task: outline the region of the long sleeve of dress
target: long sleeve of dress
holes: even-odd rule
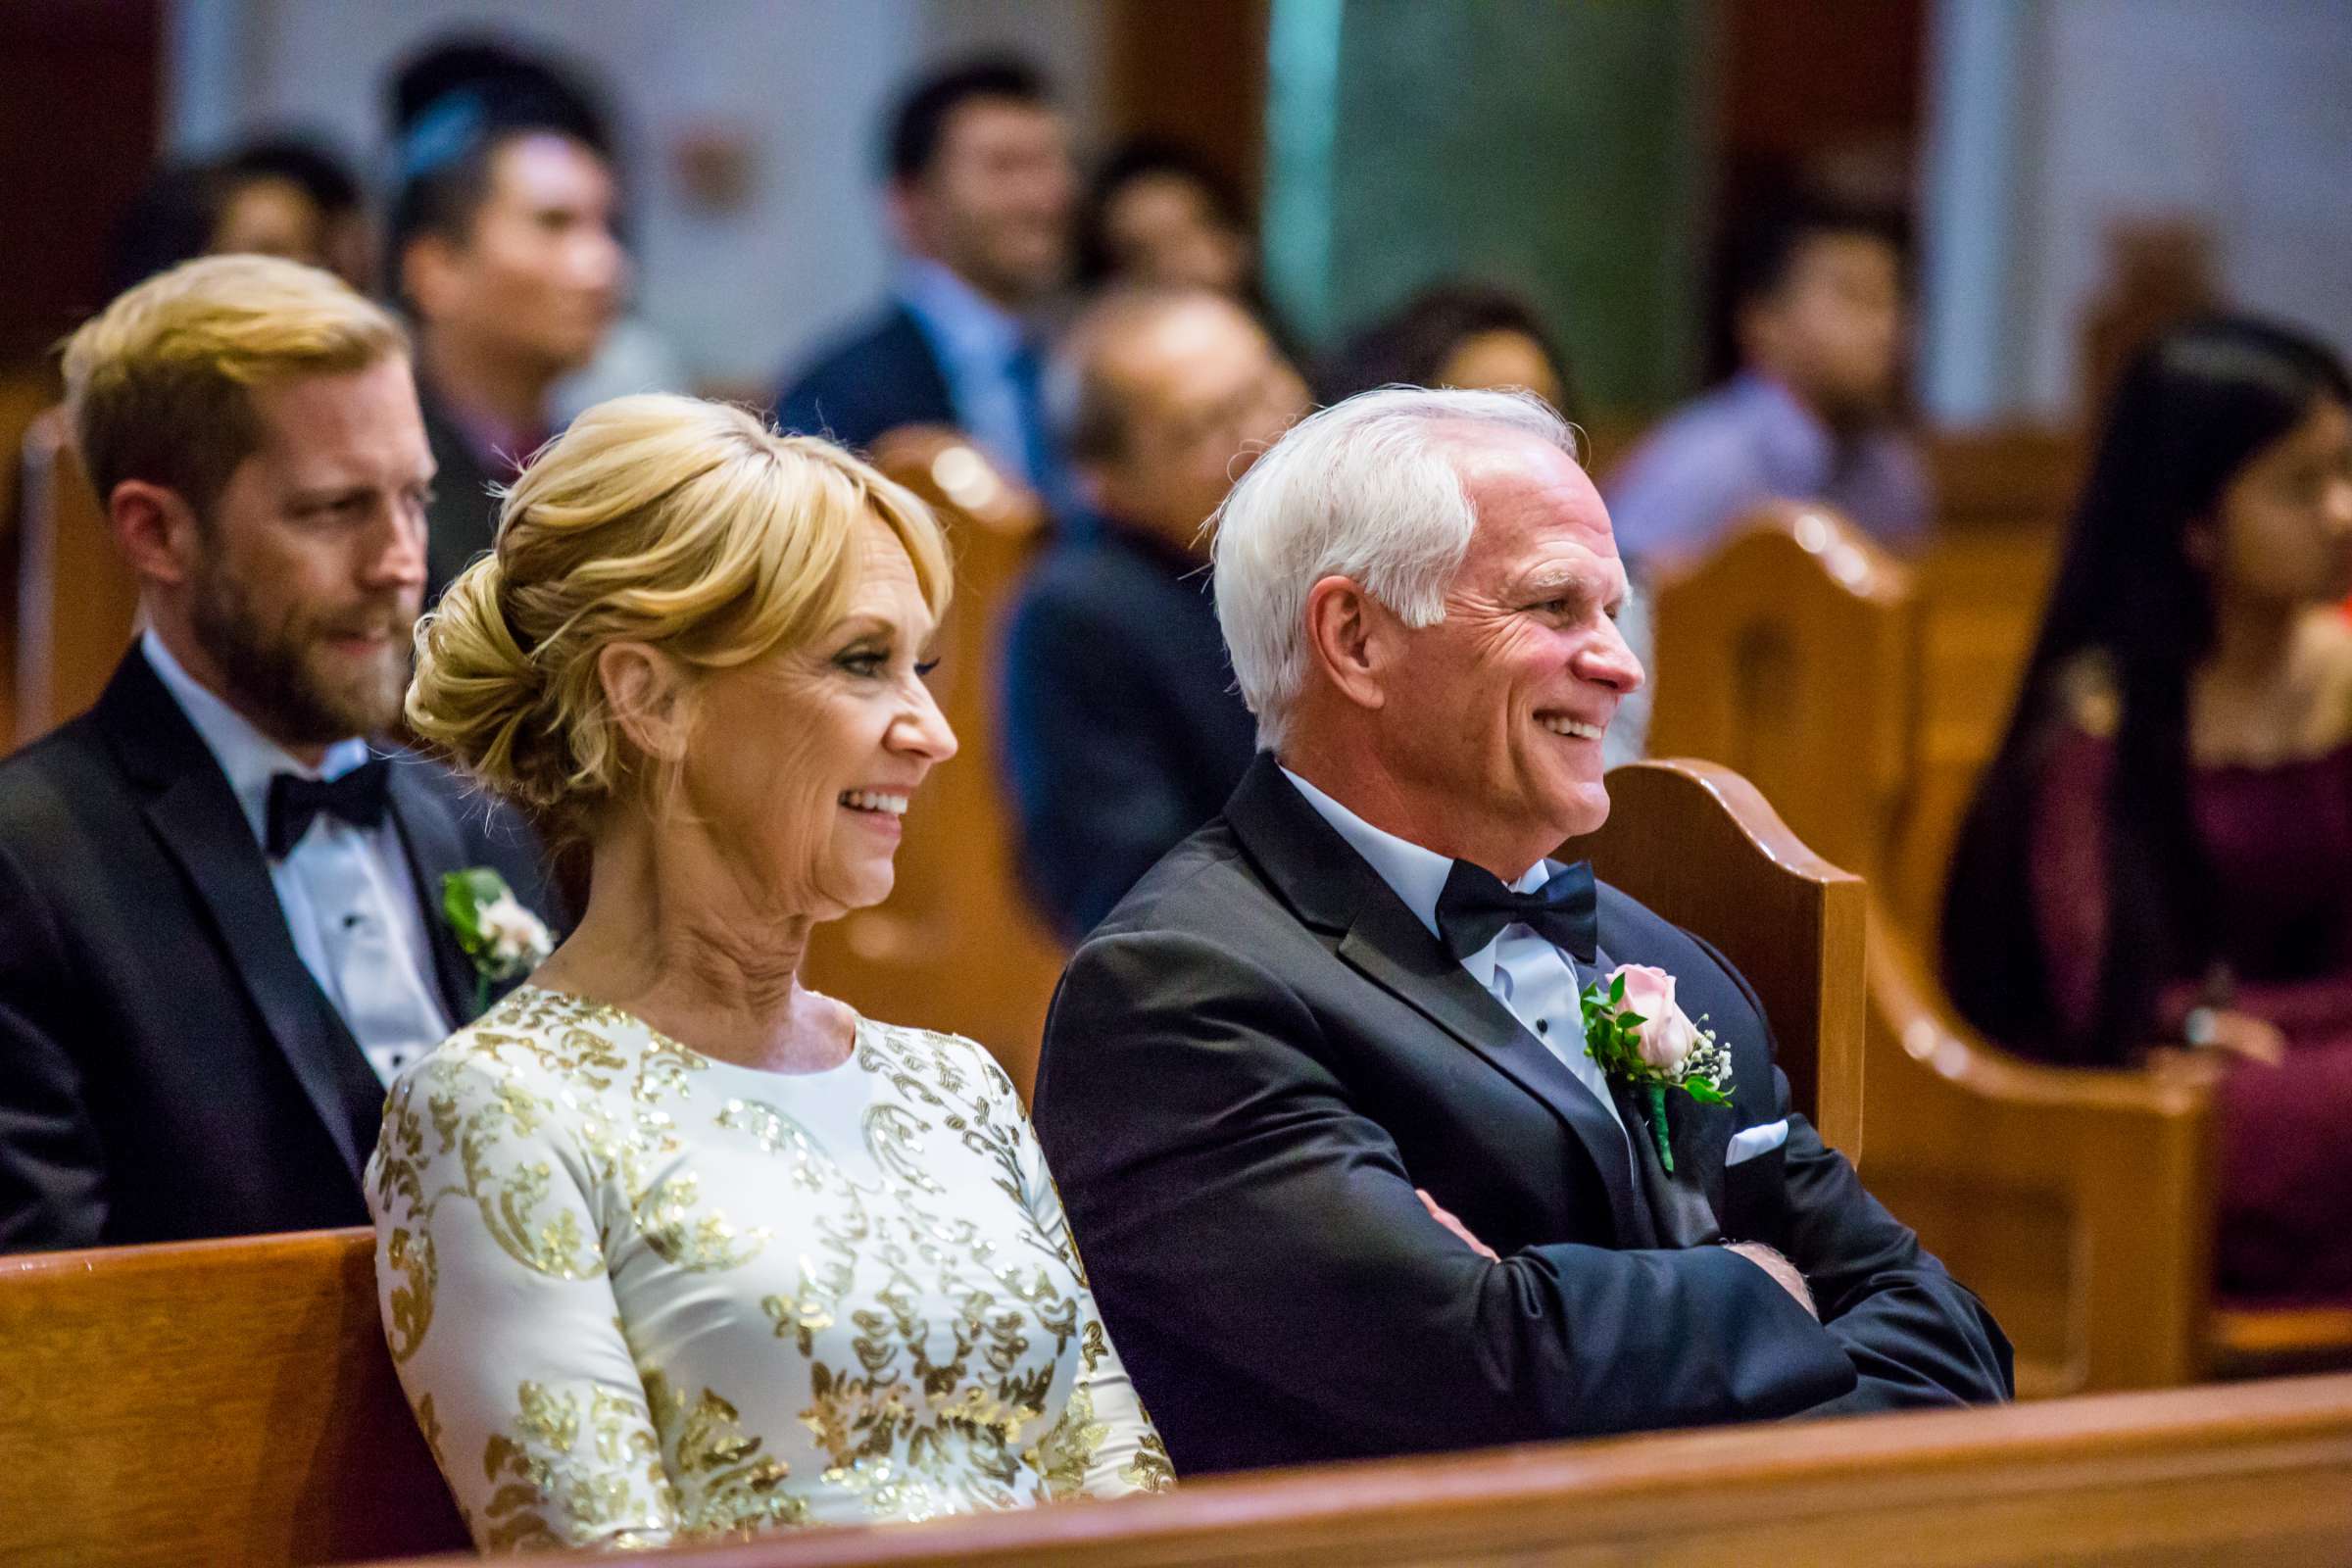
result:
[[[1018,1156],[1024,1198],[1042,1239],[1069,1262],[1080,1281],[1081,1348],[1077,1381],[1063,1413],[1043,1446],[1054,1459],[1046,1471],[1054,1495],[1113,1496],[1169,1490],[1175,1479],[1168,1455],[1105,1332],[1041,1148],[1008,1083],[1003,1092],[1009,1113],[1019,1119]]]
[[[443,1052],[401,1081],[390,1097],[367,1194],[376,1223],[378,1289],[391,1350],[409,1399],[478,1547],[487,1552],[538,1547],[652,1544],[671,1540],[678,1508],[640,1375],[619,1327],[584,1155],[559,1117],[552,1090],[521,1064],[480,1045]]]

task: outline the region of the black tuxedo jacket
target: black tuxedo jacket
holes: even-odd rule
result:
[[[93,710],[0,764],[0,1251],[135,1243],[367,1224],[360,1171],[374,1142],[385,1091],[338,1013],[298,956],[262,852],[217,761],[135,645]],[[454,774],[417,757],[401,756],[391,773],[390,802],[433,944],[433,980],[452,1019],[474,1017],[475,974],[439,914],[441,873],[479,864],[497,867],[523,902],[552,917],[533,839],[514,815],[463,795]]]
[[[893,305],[857,333],[829,347],[777,395],[776,422],[786,431],[827,436],[862,453],[886,432],[908,425],[960,425],[948,380],[920,325],[905,307]]]
[[[1190,558],[1116,524],[1096,519],[1046,554],[1024,584],[1007,623],[1001,690],[1003,766],[1010,780],[1019,822],[1019,863],[1024,883],[1065,941],[1080,940],[1161,857],[1219,812],[1254,754],[1254,722],[1235,689],[1204,570]]]
[[[1033,1113],[1109,1331],[1181,1473],[1304,1462],[1794,1415],[2001,1399],[2011,1392],[2010,1348],[1993,1321],[1796,1116],[1782,1150],[1726,1169],[1730,1135],[1788,1114],[1768,1024],[1749,987],[1712,949],[1605,885],[1598,905],[1602,962],[1652,962],[1678,977],[1678,999],[1733,1050],[1733,1105],[1714,1109],[1672,1096],[1672,1178],[1642,1135],[1629,1141],[1596,1099],[1447,954],[1374,871],[1261,755],[1224,812],[1152,870],[1071,960],[1049,1020]],[[1824,1321],[1816,1324],[1765,1272],[1712,1241],[1763,1241],[1785,1251],[1810,1279]],[[1426,1189],[1502,1257],[1488,1263],[1425,1212],[1413,1190]]]
[[[430,449],[436,463],[433,495],[427,511],[427,605],[437,601],[452,580],[475,558],[492,550],[495,542],[501,505],[491,486],[508,475],[493,473],[430,386],[419,381],[418,390],[421,416]]]

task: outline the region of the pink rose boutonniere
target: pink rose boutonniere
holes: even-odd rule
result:
[[[1732,1072],[1730,1054],[1713,1032],[1690,1020],[1675,1002],[1675,978],[1653,965],[1620,965],[1603,981],[1587,986],[1582,993],[1587,1051],[1607,1075],[1633,1088],[1646,1110],[1649,1129],[1665,1171],[1674,1172],[1665,1108],[1668,1090],[1679,1090],[1704,1104],[1728,1104]]]

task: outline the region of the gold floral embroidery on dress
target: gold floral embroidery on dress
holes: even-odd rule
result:
[[[1039,1475],[1047,1498],[1059,1500],[1081,1494],[1089,1472],[1100,1449],[1108,1435],[1108,1424],[1097,1420],[1091,1391],[1082,1383],[1074,1387],[1058,1421],[1023,1457]]]
[[[651,1409],[669,1456],[670,1473],[679,1478],[681,1535],[702,1538],[729,1535],[748,1536],[770,1524],[800,1525],[808,1522],[807,1499],[782,1488],[792,1472],[785,1460],[760,1456],[764,1441],[744,1431],[738,1409],[709,1387],[692,1406],[658,1368],[640,1368]]]
[[[1156,1430],[1146,1426],[1141,1435],[1137,1453],[1118,1472],[1120,1480],[1148,1493],[1164,1493],[1173,1489],[1176,1479],[1171,1460]]]
[[[661,1468],[649,1430],[649,1413],[642,1404],[604,1388],[590,1392],[585,1419],[592,1443],[587,1455],[578,1451],[584,1414],[576,1395],[556,1395],[528,1380],[517,1387],[517,1415],[512,1435],[493,1434],[485,1446],[482,1470],[495,1489],[485,1511],[490,1527],[485,1543],[489,1549],[550,1548],[588,1544],[623,1526],[664,1529],[675,1514],[676,1498]]]

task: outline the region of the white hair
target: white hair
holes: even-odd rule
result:
[[[1411,626],[1429,626],[1444,619],[1446,591],[1467,553],[1477,516],[1457,468],[1455,447],[1464,435],[1509,432],[1534,437],[1577,457],[1577,432],[1540,398],[1531,393],[1392,386],[1356,395],[1301,420],[1264,453],[1233,489],[1214,518],[1214,589],[1217,613],[1241,692],[1257,720],[1259,747],[1277,751],[1287,738],[1292,709],[1303,689],[1309,662],[1303,617],[1308,592],[1324,576],[1348,576]]]

